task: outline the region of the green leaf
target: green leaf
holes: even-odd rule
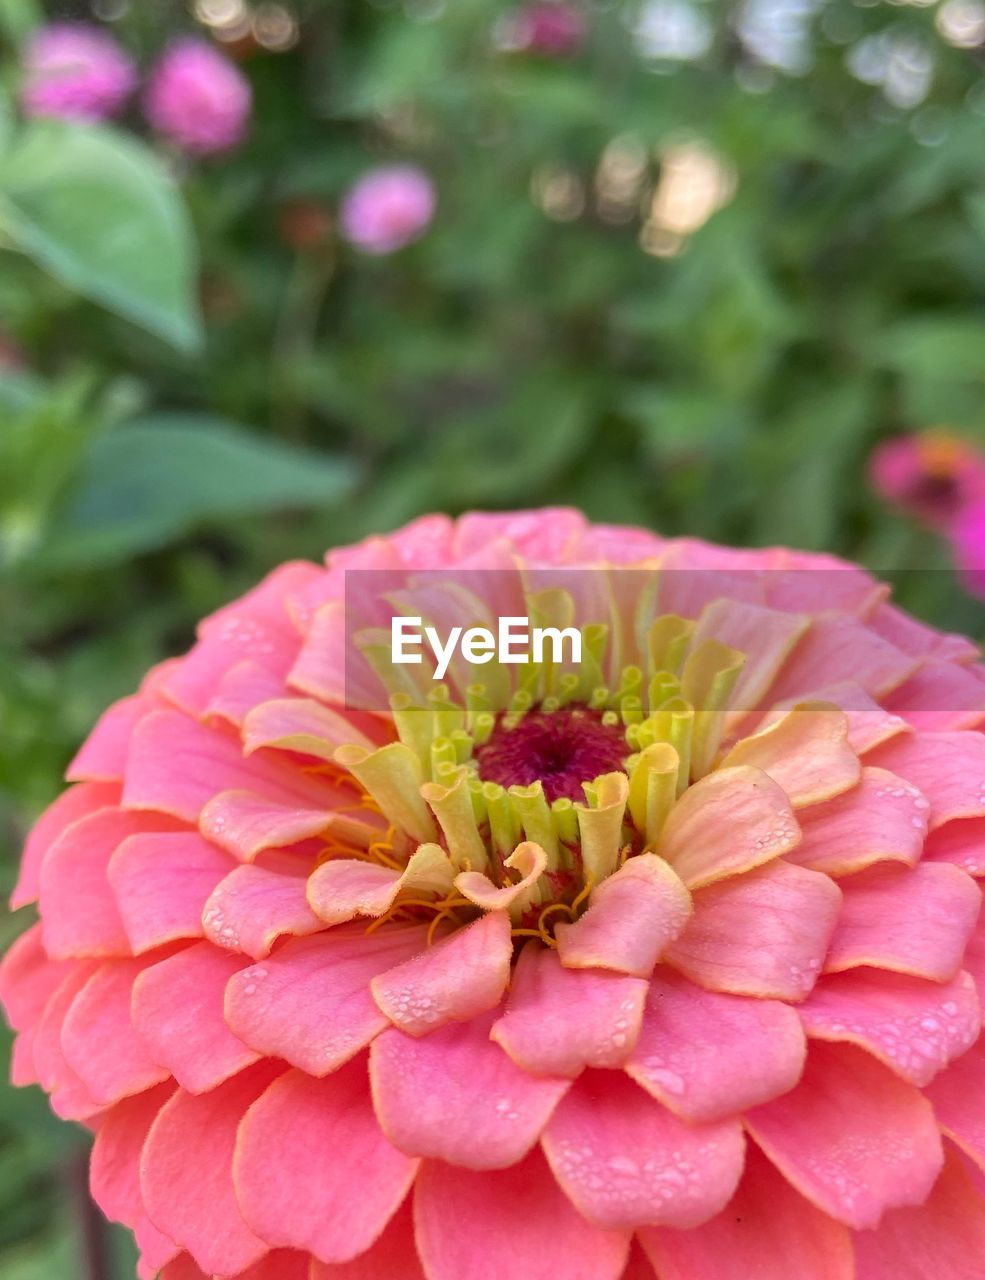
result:
[[[134,139],[109,128],[46,122],[25,127],[5,155],[0,174],[0,231],[21,250],[67,286],[104,305],[183,350],[192,350],[201,343],[201,327],[196,298],[196,253],[193,235],[181,195],[154,154]]]
[[[162,546],[197,528],[237,517],[261,515],[275,511],[321,507],[337,501],[351,490],[357,475],[350,461],[251,435],[243,429],[207,416],[161,415],[135,422],[91,441],[69,506],[50,528],[39,557],[42,567],[68,567],[103,563]]]

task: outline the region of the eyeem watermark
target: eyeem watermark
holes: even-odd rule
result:
[[[468,663],[484,664],[494,660],[507,664],[544,663],[546,648],[550,646],[549,661],[580,663],[582,658],[582,634],[576,627],[531,627],[529,618],[522,616],[503,616],[498,619],[497,632],[481,626],[465,628],[454,625],[444,640],[435,627],[422,625],[422,617],[392,617],[391,622],[391,656],[393,663],[403,665],[421,665],[425,641],[435,660],[433,679],[442,680],[457,649]],[[565,652],[565,644],[571,647]]]

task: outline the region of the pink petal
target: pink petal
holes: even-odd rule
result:
[[[224,1013],[230,1028],[257,1052],[281,1058],[313,1076],[325,1076],[349,1060],[390,1024],[373,999],[370,990],[371,979],[416,953],[425,943],[425,927],[388,925],[367,936],[363,924],[338,927],[310,938],[288,941],[273,956],[240,972],[229,982]]]
[[[348,744],[362,745],[371,748],[374,744],[359,731],[346,717],[316,701],[305,698],[284,698],[265,702],[253,709],[243,723],[243,742],[246,755],[265,747],[295,752],[332,762],[336,747]]]
[[[269,1088],[249,1111],[240,1128],[235,1157],[235,1183],[244,1216],[258,1234],[272,1245],[308,1250],[324,1262],[346,1262],[371,1247],[404,1198],[414,1178],[418,1163],[397,1151],[381,1132],[373,1111],[365,1060],[361,1056],[325,1080],[315,1080],[293,1069]]]
[[[980,1275],[982,1258],[985,1254],[985,1203],[954,1151],[948,1153],[943,1173],[924,1204],[888,1213],[877,1231],[860,1233],[855,1238],[856,1280],[969,1280]]]
[[[692,645],[710,638],[739,651],[746,659],[730,701],[730,708],[746,710],[758,706],[788,656],[809,625],[809,619],[792,612],[784,612],[733,599],[720,598],[714,600],[704,608],[694,630]]]
[[[133,984],[139,973],[146,968],[148,960],[113,960],[99,967],[75,998],[67,1014],[62,1028],[61,1041],[66,1061],[84,1083],[93,1099],[102,1105],[108,1105],[123,1097],[141,1092],[166,1079],[168,1072],[152,1059],[132,1023],[130,1009]]]
[[[861,764],[848,742],[848,722],[844,713],[835,707],[822,704],[800,703],[766,728],[737,742],[728,752],[721,764],[722,768],[749,766],[760,769],[782,788],[792,806],[797,807],[816,804],[847,791],[858,782]]]
[[[698,888],[758,866],[794,849],[800,840],[800,830],[783,789],[759,769],[745,766],[717,771],[704,777],[687,790],[672,809],[658,843],[658,850],[690,888]]]
[[[624,1062],[639,1034],[648,987],[644,980],[603,971],[564,968],[556,952],[532,942],[524,948],[514,971],[506,1010],[493,1025],[491,1035],[520,1067],[535,1074],[574,1077],[585,1067],[616,1068]]]
[[[202,910],[202,922],[206,937],[217,946],[242,952],[256,960],[266,956],[277,939],[284,935],[306,936],[325,928],[308,904],[304,877],[253,864],[240,866],[228,874],[213,890]]]
[[[258,1261],[267,1252],[268,1244],[250,1231],[240,1210],[233,1184],[233,1157],[238,1132],[247,1110],[283,1069],[280,1065],[262,1062],[232,1078],[210,1092],[197,1096],[178,1090],[153,1121],[140,1161],[141,1191],[148,1216],[157,1228],[186,1249],[203,1272],[232,1276]]]
[[[985,1168],[985,1090],[981,1087],[985,1068],[985,1039],[980,1037],[970,1049],[936,1077],[925,1092],[933,1106],[937,1120],[943,1132],[961,1147],[980,1166]]]
[[[944,984],[872,970],[859,970],[822,979],[799,1011],[806,1031],[811,1038],[855,1043],[880,1059],[901,1078],[924,1087],[951,1060],[966,1052],[977,1039],[983,1022],[976,986],[966,972]]]
[[[241,726],[247,714],[260,703],[284,696],[286,690],[284,676],[276,674],[260,663],[247,659],[226,670],[222,675],[204,711],[204,718],[218,717],[237,727]]]
[[[849,875],[880,861],[900,862],[911,866],[919,860],[926,832],[929,805],[923,794],[903,779],[883,769],[868,767],[863,770],[859,785],[850,792],[802,811],[798,816],[803,834],[802,843],[787,857],[790,862],[835,876]]]
[[[515,883],[508,883],[499,888],[482,872],[462,872],[455,877],[454,886],[465,897],[485,911],[496,912],[511,909],[518,910],[528,903],[533,889],[547,868],[547,855],[541,847],[533,842],[525,841],[518,845],[505,861],[506,867],[517,871],[521,878]]]
[[[781,672],[772,690],[774,700],[803,695],[823,685],[850,680],[861,686],[866,692],[879,699],[904,682],[919,664],[918,660],[902,652],[875,632],[865,623],[847,614],[832,613],[815,616],[807,633],[801,640]]]
[[[49,848],[72,823],[99,810],[116,805],[121,794],[118,784],[81,783],[62,793],[42,814],[35,823],[26,840],[18,882],[11,896],[10,907],[15,910],[36,900],[40,891],[40,870]]]
[[[625,1067],[628,1074],[651,1095],[690,1124],[706,1122],[736,1114],[786,1092],[796,1084],[802,1072],[806,1043],[797,1013],[787,1005],[773,1000],[756,1000],[704,991],[663,966],[652,979],[640,1038]]]
[[[498,1005],[509,981],[513,949],[510,920],[506,912],[487,913],[465,928],[458,930],[432,947],[374,978],[371,983],[373,997],[379,1007],[396,1026],[411,1036],[427,1035],[448,1022],[468,1020]]]
[[[980,725],[985,718],[985,686],[977,672],[957,665],[950,661],[935,661],[931,660],[915,672],[886,699],[886,707],[892,712],[903,716],[920,730],[931,731],[970,729]]]
[[[865,965],[943,982],[953,977],[961,966],[964,951],[979,915],[982,901],[981,889],[963,870],[947,864],[922,863],[912,868],[875,867],[841,881],[843,903],[825,966],[826,972],[839,972]]]
[[[945,634],[921,622],[911,614],[888,602],[883,602],[873,611],[868,620],[871,627],[901,650],[920,658],[933,657],[965,664],[976,660],[980,655],[974,643],[965,637]]]
[[[245,759],[240,740],[232,733],[198,723],[178,711],[154,711],[143,718],[132,735],[123,800],[128,809],[155,809],[195,823],[207,802],[219,792],[230,790],[255,791],[278,803],[310,809],[327,809],[341,796],[337,790],[281,760],[267,758],[262,752]]]
[[[868,762],[890,770],[913,783],[930,802],[929,825],[932,830],[952,819],[985,816],[985,736],[973,730],[941,733],[921,733],[891,741],[869,754]]]
[[[99,1125],[92,1151],[90,1167],[90,1189],[94,1201],[110,1220],[126,1224],[134,1232],[141,1250],[152,1255],[160,1267],[178,1252],[178,1246],[156,1229],[147,1217],[140,1192],[139,1161],[149,1129],[163,1106],[174,1093],[174,1084],[168,1082],[119,1103],[110,1110]]]
[[[45,946],[54,959],[85,955],[105,956],[130,954],[130,944],[107,874],[108,863],[116,848],[128,837],[145,831],[176,829],[171,821],[156,814],[134,814],[107,808],[80,819],[67,828],[49,850],[41,870],[40,906]]]
[[[667,950],[666,961],[704,988],[740,995],[797,1001],[808,994],[820,972],[841,904],[841,891],[827,876],[778,860],[764,867],[697,892],[694,896],[694,914],[684,932]]]
[[[409,1197],[390,1220],[379,1239],[364,1253],[346,1263],[328,1264],[312,1259],[309,1280],[426,1280],[416,1251],[411,1201]]]
[[[124,778],[130,737],[139,719],[159,705],[158,700],[145,694],[136,694],[117,701],[105,711],[68,767],[65,776],[68,781],[117,782]]]
[[[530,1076],[488,1038],[495,1014],[485,1014],[467,1023],[447,1025],[419,1040],[393,1028],[373,1041],[370,1059],[374,1102],[380,1125],[394,1145],[409,1155],[440,1158],[460,1167],[483,1170],[509,1167],[525,1157],[537,1141],[555,1106],[570,1085],[565,1079]]]
[[[959,867],[972,876],[985,878],[985,818],[973,818],[948,822],[930,834],[924,847],[923,860],[928,863],[950,863]]]
[[[691,896],[673,869],[661,858],[649,852],[628,859],[619,870],[595,887],[586,913],[572,924],[560,923],[555,930],[561,964],[568,968],[601,968],[644,978],[649,976],[663,952],[685,926],[691,911]]]
[[[746,1123],[750,1133],[788,1180],[818,1208],[859,1231],[877,1225],[885,1209],[922,1203],[940,1172],[943,1157],[940,1138],[930,1106],[920,1093],[863,1051],[853,1046],[814,1043],[810,1047],[803,1079],[795,1089],[747,1114]]]
[[[737,1192],[724,1211],[696,1231],[644,1228],[639,1234],[661,1280],[794,1280],[849,1280],[855,1280],[851,1239],[847,1230],[800,1197],[752,1144],[747,1150],[746,1170]]]
[[[848,743],[859,756],[885,741],[912,730],[902,717],[889,713],[854,681],[847,680],[839,683],[827,684],[809,692],[810,700],[833,703],[845,713],[849,726]],[[771,723],[797,703],[798,699],[789,699],[772,707],[760,728]]]
[[[590,1222],[607,1229],[632,1229],[644,1223],[694,1227],[718,1213],[731,1198],[742,1171],[745,1144],[740,1125],[734,1120],[696,1126],[685,1125],[623,1074],[588,1071],[579,1078],[558,1105],[542,1139],[545,1153],[559,1182],[576,1207]]]
[[[131,948],[138,954],[174,940],[202,937],[201,913],[209,894],[234,865],[230,858],[193,831],[170,833],[153,833],[131,836],[118,846],[108,865],[108,875]]]
[[[454,869],[448,856],[438,845],[425,843],[416,848],[402,871],[357,859],[334,859],[324,862],[313,871],[308,880],[308,901],[318,916],[329,924],[341,923],[359,916],[380,917],[390,909],[401,891],[412,890],[414,897],[426,892],[447,896],[454,878]]]
[[[0,961],[0,997],[10,1026],[17,1031],[37,1024],[43,1014],[47,1002],[67,976],[74,971],[74,966],[68,961],[51,961],[42,944],[40,923],[36,923],[19,936],[10,946]]]
[[[83,988],[98,966],[94,961],[76,964],[47,1002],[44,1013],[34,1032],[32,1046],[34,1063],[37,1079],[43,1089],[51,1095],[50,1100],[53,1111],[63,1119],[86,1119],[98,1112],[100,1106],[91,1096],[81,1080],[68,1064],[61,1046],[61,1032],[65,1017],[78,992]]]
[[[629,1238],[623,1233],[598,1230],[579,1215],[558,1186],[541,1154],[536,1150],[520,1164],[504,1171],[470,1172],[436,1161],[423,1164],[415,1189],[414,1210],[418,1248],[429,1280],[499,1280],[509,1276],[540,1280],[619,1280],[626,1258]]]
[[[236,1037],[226,1024],[223,1014],[224,993],[229,980],[243,969],[243,959],[201,941],[144,971],[134,983],[132,1006],[133,1023],[154,1059],[169,1069],[182,1088],[193,1094],[207,1092],[256,1061],[258,1054]]]
[[[200,830],[210,841],[242,862],[251,862],[264,850],[284,848],[327,831],[333,822],[330,809],[304,807],[290,803],[275,802],[266,796],[243,790],[220,791],[202,807],[199,823]]]

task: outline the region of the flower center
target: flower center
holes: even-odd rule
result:
[[[583,784],[603,774],[622,769],[629,751],[623,724],[603,723],[602,715],[581,705],[574,705],[550,712],[538,711],[529,713],[517,724],[510,725],[500,716],[488,740],[475,751],[479,778],[508,787],[514,785],[528,786],[540,781],[549,804],[563,797],[576,802],[584,799]]]

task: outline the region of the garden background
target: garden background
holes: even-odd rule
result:
[[[983,634],[982,612],[951,567],[947,542],[874,492],[867,464],[883,440],[932,428],[985,447],[985,4],[980,0],[885,4],[877,0],[649,0],[517,7],[492,0],[97,1],[91,5],[0,0],[0,888],[9,891],[25,827],[57,790],[62,769],[103,706],[132,689],[150,664],[189,645],[195,621],[287,557],[308,557],[430,510],[573,503],[593,517],[747,545],[782,544],[834,551],[897,574],[902,601],[940,626]],[[111,33],[146,75],[176,36],[195,35],[235,62],[252,87],[252,111],[240,145],[197,157],[148,127],[139,88],[111,125],[38,120],[22,109],[27,49],[39,24],[84,19]],[[50,1118],[39,1092],[0,1090],[0,1275],[11,1280],[133,1274],[126,1240],[96,1236],[81,1195],[84,1140]],[[414,164],[432,185],[437,205],[404,248],[372,253],[338,214],[351,187],[370,169]],[[24,911],[1,922],[0,943],[25,927]]]

